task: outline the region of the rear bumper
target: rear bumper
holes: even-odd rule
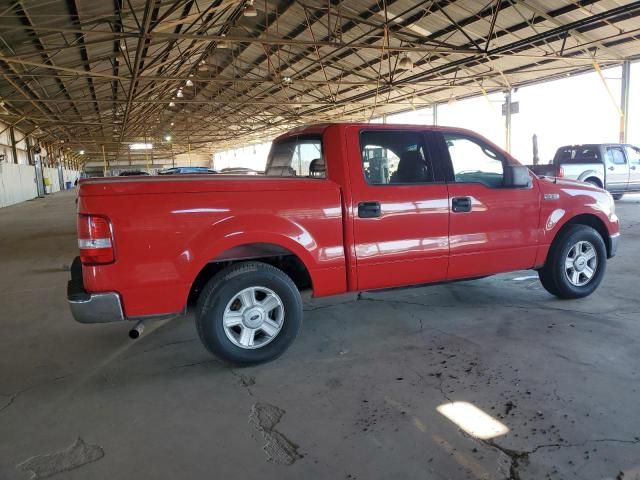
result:
[[[75,320],[81,323],[102,323],[120,321],[125,320],[121,299],[119,293],[113,292],[89,293],[84,290],[80,258],[76,257],[73,262],[71,268],[71,279],[68,283],[67,292],[67,298],[70,309]]]
[[[619,245],[620,233],[616,233],[618,234],[611,235],[609,238],[609,253],[608,258],[610,258],[614,257],[617,253],[618,245]]]

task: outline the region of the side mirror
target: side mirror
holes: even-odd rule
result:
[[[519,165],[506,165],[504,168],[504,177],[503,186],[506,188],[527,188],[531,186],[531,179],[528,167]]]

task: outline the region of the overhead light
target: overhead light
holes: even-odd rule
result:
[[[127,49],[127,45],[125,41],[126,40],[121,40],[120,43],[120,49],[124,51],[128,50]]]
[[[175,102],[171,101],[170,103],[169,101],[169,107],[174,107],[176,106]]]
[[[285,76],[283,79],[283,83],[288,84],[292,83],[292,78],[288,76]]]
[[[172,122],[171,121],[170,126],[174,126],[174,122]]]
[[[402,70],[406,70],[410,71],[414,69],[414,64],[410,57],[409,57],[407,53],[405,53],[400,60],[398,65],[398,69]]]
[[[219,49],[227,49],[228,47],[228,43],[223,39],[219,41],[218,40],[217,47]],[[224,33],[219,36],[223,37],[226,37],[226,35]]]
[[[256,17],[258,12],[254,5],[254,4],[253,0],[248,0],[248,1],[244,9],[243,14],[246,17]]]
[[[129,144],[129,149],[132,150],[150,150],[153,148],[153,144],[149,143],[132,143],[134,144]]]
[[[186,87],[193,87],[194,84],[193,84],[192,80],[188,79],[185,84]]]
[[[170,142],[172,138],[170,135],[166,135],[168,136],[165,136],[165,141]]]
[[[80,150],[79,153],[80,155],[84,155],[85,153],[85,151],[84,150]]]
[[[176,96],[179,98],[182,98],[183,96],[182,88],[181,90],[180,88],[177,92]]]

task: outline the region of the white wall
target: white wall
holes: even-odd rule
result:
[[[37,197],[37,189],[35,181],[35,167],[27,165],[8,163],[0,163],[0,207],[3,207],[31,199]]]

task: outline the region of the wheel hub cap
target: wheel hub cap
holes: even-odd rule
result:
[[[254,329],[260,327],[264,321],[265,315],[264,309],[258,307],[247,309],[243,314],[243,323],[245,327]]]
[[[283,302],[275,292],[269,288],[258,286],[253,286],[242,290],[235,294],[228,302],[222,318],[223,326],[226,337],[235,345],[244,349],[253,349],[260,348],[271,342],[281,331],[285,318]]]
[[[568,281],[573,285],[577,287],[581,287],[586,285],[592,280],[596,273],[598,266],[598,258],[594,245],[587,241],[579,241],[572,246],[568,251],[565,261],[565,274]]]

